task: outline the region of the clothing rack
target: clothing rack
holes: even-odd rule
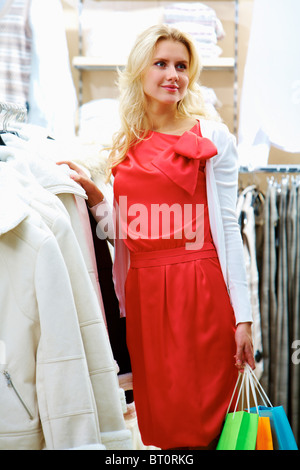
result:
[[[4,102],[0,102],[0,128],[2,132],[6,132],[11,121],[18,122],[23,122],[26,120],[27,114],[27,110],[24,106],[12,103]]]
[[[275,165],[256,167],[240,167],[240,188],[238,205],[244,244],[246,265],[249,270],[249,286],[251,290],[251,301],[255,309],[254,324],[254,345],[262,341],[263,373],[260,380],[273,405],[284,406],[299,446],[300,440],[300,408],[299,404],[300,372],[298,363],[294,363],[292,355],[294,342],[299,339],[300,325],[299,280],[300,274],[300,165]],[[257,198],[258,194],[263,196]]]

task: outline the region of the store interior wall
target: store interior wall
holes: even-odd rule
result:
[[[205,71],[201,74],[200,80],[201,84],[214,90],[221,106],[218,110],[223,120],[228,126],[232,133],[234,129],[234,104],[233,97],[234,71]],[[118,93],[116,85],[117,73],[113,71],[82,71],[82,103],[101,98],[118,98]],[[251,26],[253,6],[253,0],[239,0],[238,47],[238,90],[237,119],[238,121],[242,86]],[[214,9],[223,26],[226,33],[225,38],[220,41],[223,57],[234,57],[234,24],[235,12],[234,2],[229,0],[219,1],[208,0],[203,3]],[[79,55],[79,26],[78,9],[70,4],[69,0],[62,0],[71,67],[74,83],[79,94],[79,71],[72,66],[73,57]],[[300,164],[300,153],[289,153],[271,146],[268,164]],[[109,43],[103,46],[109,48]],[[112,4],[117,2],[111,0]],[[150,2],[155,4],[160,2]],[[149,5],[149,1],[144,3]]]

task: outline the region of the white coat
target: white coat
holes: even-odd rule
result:
[[[115,366],[97,296],[92,284],[78,241],[74,235],[68,213],[60,200],[51,193],[73,197],[73,193],[83,197],[85,192],[66,175],[51,180],[51,173],[39,172],[40,165],[26,165],[25,154],[19,163],[26,175],[17,172],[18,164],[17,149],[1,148],[1,158],[4,159],[5,151],[10,156],[5,163],[0,163],[1,193],[0,216],[0,302],[1,306],[0,325],[0,339],[6,350],[6,362],[0,365],[0,387],[1,391],[0,410],[0,449],[52,449],[87,448],[124,450],[132,448],[131,436],[124,421]],[[39,176],[45,186],[48,192],[38,184]],[[57,168],[51,161],[55,174]]]

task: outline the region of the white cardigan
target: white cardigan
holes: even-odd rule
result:
[[[211,140],[217,146],[218,154],[206,162],[206,172],[207,194],[210,224],[213,239],[218,255],[222,271],[234,311],[237,324],[241,322],[252,322],[252,316],[243,253],[241,234],[236,215],[238,172],[238,159],[235,138],[229,131],[225,124],[207,120],[200,119],[201,135]],[[125,317],[125,296],[124,289],[126,278],[130,263],[130,255],[123,239],[114,239],[115,251],[113,272],[116,294],[119,300],[121,315]],[[105,213],[112,212],[111,206],[106,198],[102,202],[90,209],[99,225],[99,229],[107,223],[107,216],[101,217]],[[111,232],[108,238],[115,238]]]

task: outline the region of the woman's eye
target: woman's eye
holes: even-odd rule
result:
[[[186,70],[187,68],[188,67],[184,64],[177,64],[176,68],[180,70]]]
[[[163,67],[167,64],[163,61],[159,61],[154,64],[159,67]]]
[[[184,63],[179,63],[175,65],[175,68],[180,71],[183,71],[187,69],[187,65]],[[162,60],[155,62],[155,64],[154,65],[160,68],[164,68],[167,67],[167,62],[166,62]]]

